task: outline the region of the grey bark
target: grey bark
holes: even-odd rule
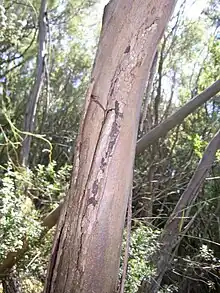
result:
[[[154,57],[154,59],[151,67],[149,79],[147,85],[146,91],[145,94],[145,98],[143,104],[143,110],[141,115],[140,126],[140,132],[142,133],[144,130],[144,123],[147,115],[147,111],[150,100],[151,92],[154,78],[157,64],[158,56],[158,51],[157,51]]]
[[[35,129],[36,115],[38,101],[40,96],[44,80],[45,72],[46,45],[47,26],[45,14],[47,9],[47,0],[42,0],[41,2],[39,20],[39,28],[38,39],[39,43],[37,60],[36,67],[36,75],[34,84],[27,104],[25,113],[24,122],[24,126],[23,130],[25,133],[24,138],[22,144],[20,158],[21,164],[27,167],[29,158],[31,142],[32,140],[32,136],[26,133],[33,133]]]

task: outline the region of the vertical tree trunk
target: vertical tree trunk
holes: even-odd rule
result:
[[[64,204],[55,237],[44,293],[80,293],[94,292],[99,293],[110,293],[115,292],[117,281],[123,228],[130,187],[132,181],[133,165],[140,108],[145,85],[156,49],[175,4],[175,0],[111,0],[109,4],[105,7],[102,30],[98,49],[93,69],[91,83],[88,91],[78,139],[71,185],[69,193]]]
[[[139,129],[141,134],[143,134],[144,130],[145,130],[146,133],[146,129],[144,129],[144,124],[147,116],[148,104],[149,106],[151,94],[153,83],[156,70],[157,63],[158,59],[158,51],[157,51],[154,57],[150,72],[149,79],[147,85],[145,96],[145,99],[143,103],[143,110],[142,112],[140,121],[140,125]]]
[[[191,114],[196,110],[203,104],[209,100],[217,94],[220,90],[220,80],[218,80],[193,99],[191,100],[160,124],[156,127],[150,131],[139,140],[136,145],[136,156],[143,152],[146,148],[156,142],[160,137],[165,136],[171,129],[175,127],[183,121],[187,116]],[[48,227],[49,229],[56,225],[58,221],[63,202],[49,214],[43,221],[43,225]]]
[[[36,67],[36,77],[26,108],[24,120],[24,132],[33,133],[35,126],[36,114],[37,106],[43,83],[45,71],[46,43],[46,36],[47,32],[46,23],[46,19],[45,15],[47,7],[47,0],[41,0],[41,3],[39,19],[39,29],[38,38],[39,44],[37,60]],[[21,154],[21,163],[23,166],[27,166],[28,162],[32,137],[26,134],[22,143]]]

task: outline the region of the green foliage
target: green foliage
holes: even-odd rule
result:
[[[31,194],[37,208],[40,208],[48,212],[48,208],[50,209],[57,205],[63,198],[67,189],[69,180],[69,176],[71,168],[69,165],[65,165],[57,170],[56,167],[56,162],[52,162],[47,166],[41,165],[37,165],[35,169],[33,170],[32,175],[32,183],[29,189],[29,194]]]
[[[22,182],[20,180],[21,175],[9,169],[2,179],[2,187],[0,191],[0,206],[1,222],[0,231],[1,243],[0,256],[1,262],[9,251],[14,252],[22,248],[24,244],[24,241],[31,241],[34,239],[39,237],[41,232],[38,221],[39,216],[37,212],[33,209],[33,205],[30,199],[25,196],[24,191],[24,186],[22,186]]]
[[[44,135],[52,143],[54,151],[52,157],[61,165],[69,160],[78,127],[82,103],[88,79],[88,75],[91,65],[91,55],[88,51],[83,40],[82,29],[83,20],[86,15],[86,9],[92,5],[94,1],[80,1],[63,1],[61,6],[58,1],[48,1],[48,27],[47,42],[48,46],[46,50],[48,55],[47,62],[47,71],[37,110],[36,133]],[[22,131],[26,105],[34,83],[38,38],[38,21],[40,1],[26,1],[19,3],[12,1],[6,0],[1,3],[1,20],[3,28],[0,33],[0,106],[2,110],[0,114],[0,122],[7,141],[3,141],[4,145],[0,150],[2,152],[0,164],[5,164],[9,159],[18,164],[19,146],[22,140],[22,132],[15,138],[4,112],[18,130]],[[31,164],[48,164],[48,155],[42,151],[49,146],[34,137],[30,157]]]
[[[214,37],[210,40],[209,45],[209,50],[210,52],[208,58],[206,58],[203,72],[202,73],[199,82],[199,86],[203,89],[205,89],[211,83],[218,79],[219,79],[220,75],[220,41]]]
[[[193,149],[196,155],[201,159],[206,146],[207,146],[207,142],[203,140],[202,139],[197,133],[196,134],[192,134],[194,135],[188,137],[189,141],[193,141],[192,142]]]
[[[42,250],[37,252],[34,248],[39,240],[43,229],[41,225],[41,221],[44,213],[47,213],[58,204],[63,197],[64,197],[69,176],[70,170],[70,166],[65,166],[58,170],[55,170],[56,165],[55,161],[47,166],[38,165],[34,170],[26,170],[22,169],[18,170],[14,170],[10,166],[1,179],[2,185],[0,192],[0,213],[1,217],[0,234],[2,240],[1,243],[0,255],[1,261],[5,258],[8,252],[15,252],[22,248],[26,242],[33,247],[34,254],[42,254]],[[34,265],[33,263],[32,268],[33,270]]]
[[[22,281],[22,286],[23,292],[28,293],[39,293],[43,291],[45,277],[48,264],[49,256],[50,256],[52,243],[55,230],[53,229],[44,236],[42,240],[38,239],[35,243],[35,245],[32,245],[24,256],[18,264],[17,266],[17,270]]]
[[[3,170],[0,176],[0,262],[10,253],[23,248],[25,241],[29,246],[28,250],[16,265],[16,269],[22,281],[22,292],[29,293],[42,291],[54,230],[41,237],[45,231],[41,227],[42,219],[63,199],[68,185],[74,146],[79,124],[81,108],[92,64],[93,50],[85,33],[85,17],[90,17],[93,1],[87,0],[65,1],[52,0],[48,1],[47,70],[37,109],[36,129],[32,139],[29,170],[22,169],[19,162],[20,147],[23,137],[22,132],[26,106],[35,80],[38,42],[38,23],[40,0],[20,1],[2,0],[0,6],[0,164]],[[219,128],[220,110],[219,95],[215,97],[191,115],[180,125],[147,149],[145,155],[137,157],[134,178],[133,216],[130,249],[125,292],[136,292],[143,278],[148,279],[155,271],[155,267],[151,262],[151,257],[157,248],[158,237],[175,205],[184,191],[208,143]],[[155,97],[160,91],[159,120],[163,121],[178,107],[202,91],[220,77],[220,43],[216,36],[216,28],[219,17],[218,2],[211,0],[200,19],[192,20],[186,17],[182,7],[178,17],[174,17],[169,26],[162,42],[165,42],[162,58],[162,72],[157,68],[147,110],[145,133],[154,127],[155,105]],[[219,181],[220,171],[219,166],[220,156],[218,151],[214,164],[207,180],[184,224],[198,214],[186,236],[179,245],[176,256],[179,261],[173,261],[168,276],[170,283],[165,280],[160,292],[177,292],[187,276],[194,288],[193,278],[201,280],[203,293],[210,292],[215,286],[216,267],[219,263],[219,234]],[[179,272],[179,276],[172,279],[172,271]],[[52,144],[52,153],[48,152],[49,144]],[[142,222],[150,222],[150,228]],[[159,78],[161,74],[161,89]]]
[[[137,227],[132,230],[131,234],[128,265],[127,273],[127,277],[125,287],[125,292],[130,293],[137,292],[137,290],[140,285],[142,280],[150,278],[154,272],[154,268],[151,263],[150,259],[151,257],[158,247],[157,246],[157,241],[160,231],[158,230],[153,230],[144,224],[140,223],[137,223]],[[126,232],[124,236],[123,247],[123,252],[125,248]],[[122,262],[123,260],[123,253],[122,255]]]

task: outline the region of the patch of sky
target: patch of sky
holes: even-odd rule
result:
[[[109,0],[98,0],[89,10],[86,17],[84,19],[83,24],[81,28],[83,32],[83,38],[81,41],[84,45],[93,59],[95,54],[95,49],[97,45],[99,33],[101,28],[101,24],[104,7],[108,4]],[[207,0],[187,0],[185,6],[186,8],[184,12],[187,18],[192,20],[196,20],[200,17],[201,13],[207,4]],[[166,96],[170,96],[171,83],[169,77],[164,77],[164,82],[165,88],[164,90],[170,93]],[[174,12],[174,16],[180,8],[183,1],[178,1]],[[62,44],[68,51],[68,40],[67,38],[64,40],[62,40]],[[74,81],[74,87],[78,86],[81,80],[76,80],[78,81]],[[174,88],[174,99],[176,99],[177,94],[177,90]],[[185,70],[192,70],[190,68]],[[171,77],[173,74],[171,72]]]

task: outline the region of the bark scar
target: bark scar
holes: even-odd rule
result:
[[[98,99],[99,97],[92,94],[91,97],[91,101],[96,103],[104,112],[105,114],[106,110],[102,104],[100,103]]]
[[[84,239],[87,230],[90,229],[94,222],[90,217],[90,211],[91,211],[88,207],[92,205],[95,210],[99,209],[99,205],[100,201],[104,194],[103,191],[102,180],[106,180],[107,176],[106,172],[109,160],[111,159],[113,151],[118,139],[120,131],[120,121],[123,116],[123,112],[120,108],[120,104],[118,100],[114,100],[114,107],[109,109],[105,109],[98,100],[96,96],[92,95],[90,100],[97,103],[104,112],[104,117],[102,122],[102,126],[100,130],[96,148],[94,152],[92,162],[85,187],[84,194],[87,198],[87,202],[84,207],[84,209],[81,220],[81,233],[79,241],[79,246],[77,264],[78,269],[81,274],[83,274],[83,268],[80,268],[81,264],[81,258],[83,251],[84,245],[84,241],[88,241],[88,235],[87,239]],[[100,155],[102,156],[97,166],[96,158]]]

